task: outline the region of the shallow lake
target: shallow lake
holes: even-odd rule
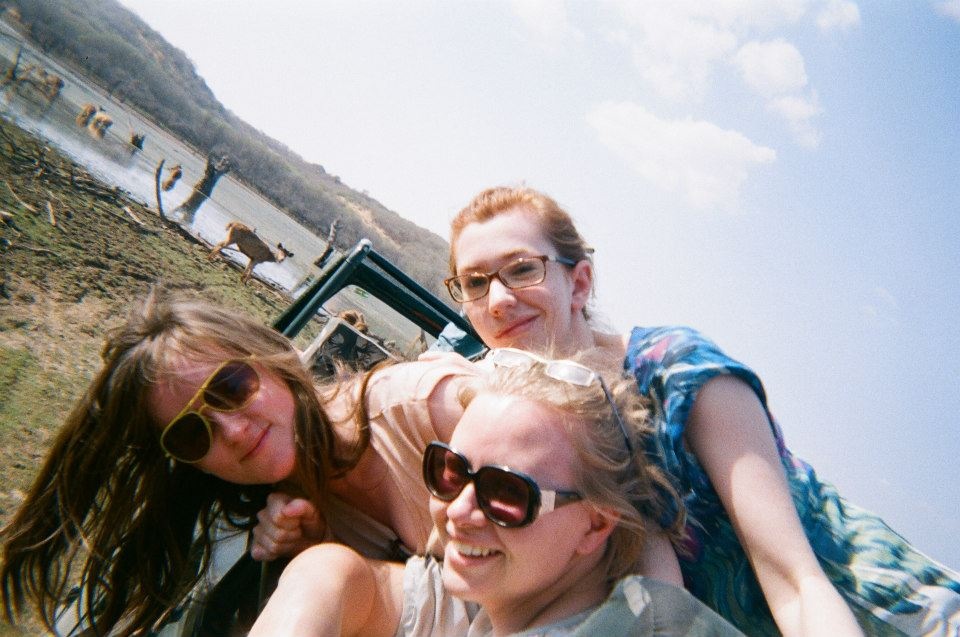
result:
[[[61,76],[65,84],[59,96],[48,106],[36,92],[27,87],[16,90],[8,87],[0,95],[0,115],[43,138],[107,184],[118,186],[152,209],[156,210],[155,173],[159,161],[165,160],[164,179],[168,168],[176,164],[182,165],[183,175],[172,190],[161,193],[164,210],[169,213],[191,194],[193,186],[203,173],[206,157],[178,139],[168,134],[139,112],[115,100],[106,92],[82,77],[81,71],[69,68],[44,55],[7,24],[0,19],[0,63],[5,71],[11,64],[21,50],[20,68],[31,62]],[[211,198],[202,205],[189,228],[193,234],[212,244],[224,239],[226,222],[238,220],[254,228],[270,247],[281,242],[296,255],[282,263],[263,263],[256,267],[255,275],[287,291],[297,290],[303,279],[317,270],[311,263],[325,248],[325,232],[321,238],[229,174],[218,181]],[[77,115],[86,103],[97,105],[114,120],[101,140],[76,123]],[[133,132],[146,135],[142,150],[135,151],[129,140]],[[228,248],[223,255],[245,265],[247,257]]]

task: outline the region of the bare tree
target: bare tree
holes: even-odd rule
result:
[[[228,157],[224,156],[219,158],[208,157],[203,175],[195,185],[192,194],[181,204],[175,209],[174,214],[181,214],[186,225],[192,223],[195,215],[200,206],[210,197],[217,182],[221,177],[230,171],[231,167]]]
[[[314,265],[319,268],[322,268],[326,261],[330,256],[334,249],[334,243],[340,223],[340,218],[336,218],[331,224],[327,239],[325,248],[322,254],[314,260]]]

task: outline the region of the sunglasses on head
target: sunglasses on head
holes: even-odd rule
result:
[[[532,524],[540,514],[548,513],[558,507],[581,500],[582,495],[574,491],[554,490],[542,490],[531,477],[506,467],[487,465],[473,471],[468,461],[464,456],[447,445],[434,441],[427,446],[423,458],[423,475],[426,486],[432,495],[446,502],[453,501],[471,480],[474,484],[477,504],[488,520],[502,527],[517,528]]]
[[[593,370],[579,363],[569,360],[549,360],[527,351],[513,348],[498,348],[490,351],[486,357],[496,366],[512,368],[538,364],[543,366],[544,374],[550,378],[578,386],[587,387],[594,383],[598,382],[611,409],[624,440],[626,448],[631,458],[634,454],[634,449],[626,425],[606,384],[601,376]]]
[[[206,408],[221,412],[233,412],[242,409],[251,403],[260,388],[260,378],[258,372],[247,360],[231,359],[219,365],[208,377],[178,415],[165,427],[160,437],[161,448],[170,457],[183,463],[197,463],[210,451],[213,435],[213,426],[201,411]],[[191,408],[198,399],[202,402],[197,408]]]

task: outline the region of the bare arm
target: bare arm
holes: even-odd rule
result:
[[[343,545],[329,543],[312,547],[298,555],[283,572],[277,588],[249,633],[249,637],[390,637],[395,634],[401,618],[403,565],[366,559]]]
[[[439,382],[428,398],[428,406],[432,423],[442,442],[449,442],[456,425],[464,411],[458,397],[462,376],[448,376]]]
[[[758,579],[778,627],[785,636],[834,635],[862,635],[854,616],[822,570],[806,538],[792,500],[767,417],[758,398],[744,382],[731,376],[721,376],[711,380],[700,390],[687,423],[686,440],[709,476],[730,518]]]
[[[684,586],[677,556],[671,543],[664,531],[659,530],[649,534],[646,539],[644,549],[640,559],[639,568],[639,573],[645,576],[654,578],[682,588]]]

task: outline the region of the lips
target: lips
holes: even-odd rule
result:
[[[269,426],[265,426],[258,434],[252,445],[248,449],[241,457],[240,460],[242,462],[247,460],[257,452],[260,448],[269,431]]]
[[[530,324],[537,318],[537,315],[531,316],[512,321],[494,335],[499,339],[513,337],[517,332],[521,331]]]

